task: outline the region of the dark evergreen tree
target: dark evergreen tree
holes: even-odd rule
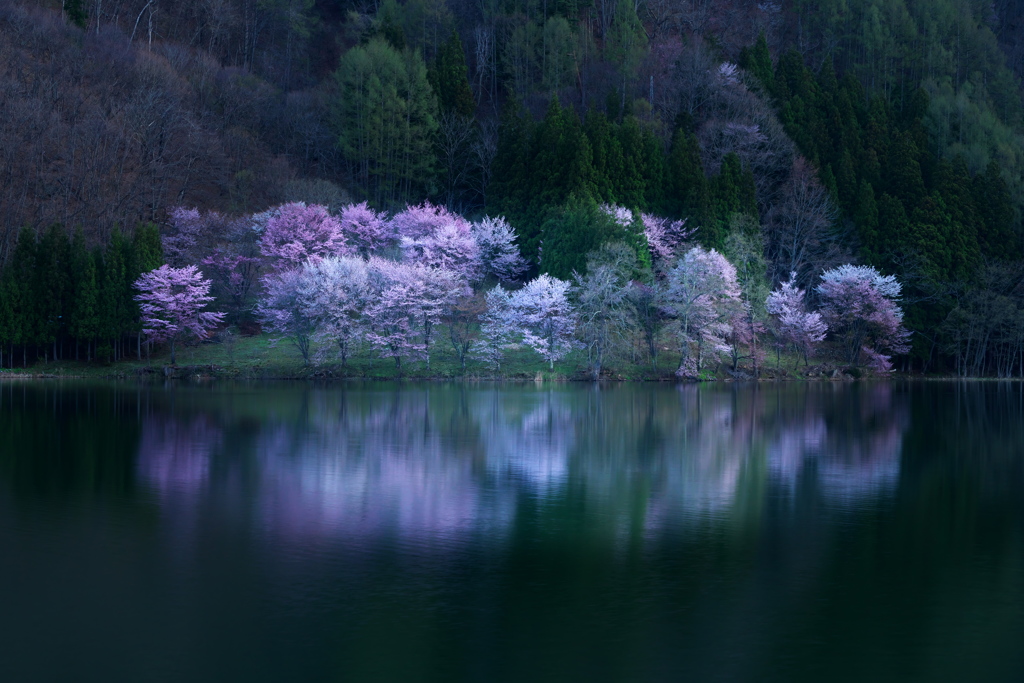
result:
[[[81,29],[86,27],[88,17],[84,5],[84,0],[65,0],[64,5],[64,11],[70,21]]]
[[[70,269],[68,262],[70,251],[67,236],[61,225],[53,224],[43,234],[37,245],[33,276],[34,301],[36,322],[34,338],[34,342],[43,348],[44,357],[58,358],[57,345],[64,331],[65,317],[65,297],[70,291],[68,277]]]
[[[543,224],[541,232],[542,238],[539,267],[541,271],[562,279],[568,279],[574,271],[581,273],[585,272],[587,254],[595,250],[608,241],[623,237],[623,228],[598,206],[592,198],[572,196],[562,208],[553,212]]]
[[[877,264],[881,263],[881,255],[877,249],[879,242],[879,211],[871,184],[864,180],[860,184],[856,202],[856,207],[853,213],[853,219],[856,226],[862,255],[868,263]]]
[[[476,109],[476,104],[468,79],[468,73],[463,46],[457,32],[453,30],[450,38],[439,47],[432,67],[428,71],[428,79],[435,92],[441,109],[453,112],[463,117],[472,117]]]
[[[488,188],[487,211],[493,214],[503,214],[518,217],[524,214],[529,200],[529,142],[532,135],[532,125],[514,100],[503,109],[501,124],[499,128],[497,150],[491,165],[491,180]]]
[[[1021,257],[1021,239],[1013,230],[1014,211],[1013,204],[1009,189],[997,162],[993,160],[988,164],[984,173],[980,173],[974,177],[971,183],[971,192],[980,222],[979,229],[979,240],[982,252],[986,257],[1012,259]]]
[[[584,122],[584,129],[592,151],[592,161],[596,196],[606,203],[617,204],[621,202],[615,180],[622,174],[623,158],[620,142],[615,135],[613,126],[604,114],[592,109],[587,115]]]
[[[98,335],[98,288],[96,262],[92,253],[87,249],[82,231],[78,229],[72,242],[71,255],[71,284],[74,295],[70,309],[68,329],[75,342],[75,355],[78,360],[81,343],[85,343],[87,360],[91,360],[91,345]]]
[[[775,96],[775,79],[771,57],[764,32],[761,32],[753,47],[749,48],[743,48],[740,55],[739,66],[751,72],[757,79],[767,93],[771,96]]]
[[[622,166],[619,176],[611,178],[611,185],[616,189],[617,203],[631,208],[646,209],[646,185],[645,181],[647,173],[643,136],[639,123],[635,117],[627,115],[619,127],[617,137],[622,153]]]
[[[10,343],[20,347],[22,366],[27,365],[29,345],[34,344],[37,336],[38,322],[38,307],[35,300],[34,275],[35,271],[37,246],[35,233],[29,228],[24,226],[19,233],[12,257],[6,269],[9,276],[7,292],[12,312],[9,322]]]
[[[674,133],[667,163],[667,167],[663,205],[667,214],[671,216],[692,218],[699,222],[704,220],[710,210],[710,193],[708,180],[703,170],[698,143],[695,134],[686,132],[680,126]]]

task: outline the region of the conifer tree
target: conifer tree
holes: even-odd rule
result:
[[[86,27],[88,17],[84,7],[84,0],[65,0],[63,4],[65,14],[71,22],[80,28]]]
[[[621,203],[615,180],[622,174],[623,158],[621,146],[614,134],[613,126],[604,113],[591,109],[587,114],[584,123],[584,128],[592,153],[593,176],[596,195],[601,201],[611,204]]]
[[[926,195],[921,168],[918,158],[918,148],[913,139],[908,133],[899,133],[894,138],[887,160],[887,172],[886,187],[888,191],[901,200],[906,208],[911,211],[919,205]]]
[[[11,261],[7,268],[11,277],[9,291],[12,303],[13,314],[11,319],[12,343],[21,347],[22,365],[27,365],[27,350],[29,345],[35,342],[38,327],[37,316],[38,309],[35,299],[34,276],[37,250],[36,237],[33,231],[26,226],[21,229]]]
[[[434,62],[427,75],[442,110],[450,111],[464,117],[473,117],[476,106],[468,78],[468,73],[463,46],[457,32],[453,30],[451,36],[439,48]]]
[[[982,251],[987,257],[1015,258],[1021,254],[1020,236],[1014,234],[1012,227],[1014,213],[1013,204],[1009,190],[997,162],[993,159],[987,166],[985,172],[975,176],[971,183],[971,190],[981,223],[979,227],[979,239]]]
[[[53,224],[44,233],[37,245],[33,276],[34,300],[36,323],[34,341],[41,346],[52,346],[52,358],[57,359],[57,343],[63,331],[65,293],[67,289],[68,255],[70,250],[66,234],[60,224]],[[44,355],[49,355],[50,351],[44,348]]]
[[[123,295],[126,290],[126,265],[124,261],[124,250],[120,247],[123,239],[119,230],[115,230],[110,243],[104,251],[102,257],[102,274],[100,281],[98,300],[98,335],[105,343],[110,345],[107,353],[102,354],[112,356],[116,361],[118,341],[123,331],[121,325],[123,316],[121,311]]]
[[[541,227],[540,271],[561,279],[570,278],[574,271],[584,273],[587,254],[597,249],[603,244],[621,234],[622,228],[589,197],[572,196],[562,208],[552,213]]]
[[[71,285],[74,295],[69,313],[69,333],[75,340],[76,361],[78,359],[80,343],[86,342],[86,358],[91,361],[91,343],[95,340],[98,330],[98,288],[96,262],[92,253],[87,249],[82,231],[78,228],[72,241],[71,256]]]
[[[761,32],[752,48],[742,48],[739,65],[749,71],[757,78],[764,90],[771,96],[775,94],[775,80],[771,58],[765,34]]]
[[[639,123],[635,117],[628,115],[618,127],[617,136],[622,153],[623,162],[621,171],[617,178],[612,179],[612,184],[616,189],[616,195],[619,203],[624,206],[643,210],[647,209],[645,200],[646,190],[645,178],[646,172],[646,166],[643,151],[643,137]]]
[[[879,213],[872,186],[866,180],[862,180],[860,184],[853,216],[854,222],[857,227],[863,253],[870,262],[877,263],[879,258],[874,249],[878,239]]]
[[[682,127],[677,127],[672,139],[670,153],[667,162],[665,199],[664,204],[667,214],[676,217],[688,217],[703,221],[709,207],[709,186],[702,167],[699,147],[695,134],[686,132]]]
[[[498,132],[497,150],[491,165],[491,180],[488,187],[487,210],[490,215],[498,215],[503,214],[515,217],[521,216],[529,199],[527,186],[529,167],[529,141],[532,136],[532,126],[516,101],[511,100],[502,111],[502,120]]]

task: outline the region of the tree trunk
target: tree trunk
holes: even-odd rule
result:
[[[172,337],[171,342],[171,365],[176,365],[176,350],[175,341]]]

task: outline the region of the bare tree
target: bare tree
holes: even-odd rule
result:
[[[808,290],[818,272],[841,263],[844,255],[844,245],[835,225],[838,211],[831,197],[817,179],[813,167],[801,156],[794,163],[791,175],[785,187],[783,199],[769,211],[765,221],[766,252],[773,282],[780,282],[790,273],[796,272],[795,285]]]
[[[463,116],[453,111],[441,111],[438,116],[437,146],[443,187],[444,204],[459,211],[463,210],[461,197],[469,184],[475,163],[475,149],[474,140],[476,136],[477,128],[472,118]]]

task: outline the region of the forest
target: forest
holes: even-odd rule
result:
[[[1024,9],[1010,0],[831,0],[746,3],[735,0],[480,0],[386,0],[376,3],[317,0],[65,0],[7,3],[0,18],[0,367],[26,366],[64,357],[104,363],[164,350],[227,326],[291,340],[307,364],[345,364],[352,353],[428,366],[441,337],[460,359],[499,374],[508,349],[530,348],[549,368],[572,353],[593,377],[607,376],[626,357],[656,364],[667,353],[678,376],[703,377],[711,368],[756,375],[771,355],[825,360],[869,371],[1024,376],[1024,100]]]

